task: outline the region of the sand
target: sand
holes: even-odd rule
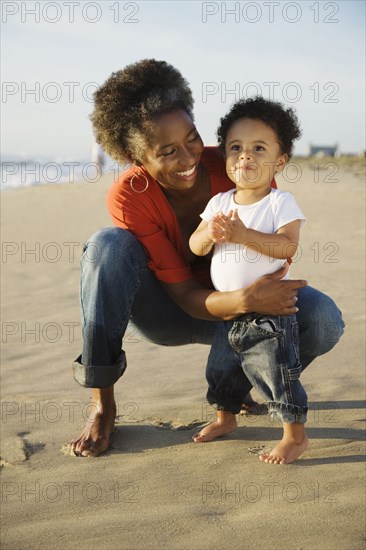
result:
[[[334,350],[314,362],[301,377],[310,399],[308,430],[311,445],[302,457],[293,465],[277,466],[260,463],[257,454],[270,448],[281,435],[281,427],[266,416],[239,417],[239,430],[211,444],[196,445],[190,440],[198,426],[214,417],[212,409],[205,403],[206,386],[204,373],[208,347],[196,345],[173,348],[160,347],[145,341],[131,328],[124,341],[129,367],[115,388],[118,407],[117,427],[110,450],[98,459],[84,459],[64,455],[62,446],[80,431],[88,412],[89,391],[74,383],[70,365],[82,347],[78,304],[79,258],[84,240],[98,229],[111,223],[105,207],[105,193],[112,180],[105,176],[101,182],[32,187],[2,193],[2,448],[2,549],[249,549],[364,549],[364,477],[363,428],[365,420],[364,398],[364,180],[347,166],[332,176],[330,169],[315,172],[303,164],[300,180],[291,184],[296,172],[288,172],[287,182],[279,180],[280,188],[293,191],[309,220],[301,235],[301,254],[292,266],[292,276],[308,279],[309,283],[330,295],[343,312],[348,330]]]

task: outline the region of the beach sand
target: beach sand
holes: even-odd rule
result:
[[[96,230],[111,223],[105,205],[105,194],[112,180],[108,175],[101,182],[32,187],[2,193],[2,453],[2,549],[10,549],[252,549],[364,549],[364,475],[363,430],[365,419],[364,398],[364,181],[347,167],[333,174],[331,169],[315,171],[303,165],[301,178],[295,184],[296,172],[288,171],[286,181],[278,180],[280,188],[293,192],[309,220],[301,234],[301,252],[292,267],[291,277],[301,277],[333,298],[343,312],[347,332],[333,351],[318,359],[303,373],[302,380],[309,397],[309,448],[295,464],[280,467],[260,462],[257,455],[281,437],[281,427],[266,416],[239,416],[239,430],[212,443],[198,445],[190,441],[198,426],[212,419],[215,414],[205,401],[205,365],[209,347],[195,345],[173,348],[160,347],[147,342],[131,327],[123,341],[129,363],[125,376],[115,385],[118,408],[117,427],[110,450],[98,459],[85,459],[67,456],[61,448],[82,429],[88,410],[89,391],[74,383],[70,365],[81,349],[81,333],[78,302],[79,282],[79,260],[83,242]],[[331,327],[325,327],[324,337],[332,338]]]

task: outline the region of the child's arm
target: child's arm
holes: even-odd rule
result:
[[[272,258],[283,259],[290,258],[294,256],[296,252],[299,240],[301,220],[296,220],[283,226],[274,234],[268,234],[253,229],[247,228],[238,216],[236,208],[232,213],[230,211],[227,216],[220,213],[214,217],[215,224],[221,228],[221,236],[218,242],[229,242],[242,244]]]
[[[195,231],[191,236],[189,241],[189,245],[192,252],[198,256],[203,256],[208,254],[211,250],[215,242],[219,242],[221,237],[222,231],[220,227],[215,223],[214,219],[209,222],[202,220],[200,224]],[[215,217],[216,219],[217,215],[216,213]]]

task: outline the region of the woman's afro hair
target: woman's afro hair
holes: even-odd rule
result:
[[[239,119],[244,118],[260,120],[272,128],[276,134],[281,150],[281,154],[287,154],[290,159],[293,149],[293,142],[301,136],[301,131],[295,111],[291,108],[285,109],[282,103],[266,100],[262,97],[258,96],[254,98],[242,99],[234,104],[228,114],[220,119],[220,125],[217,131],[218,142],[221,149],[225,152],[225,144],[228,132],[232,125]]]
[[[94,95],[94,110],[90,117],[96,140],[109,155],[121,164],[128,162],[143,162],[146,146],[150,145],[156,125],[156,119],[160,116],[178,109],[184,109],[193,118],[193,97],[188,84],[179,71],[165,61],[158,61],[154,59],[145,59],[129,65],[123,69],[113,73],[102,86],[98,88]]]

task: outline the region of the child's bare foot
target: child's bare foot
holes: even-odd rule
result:
[[[306,449],[308,445],[308,440],[304,428],[304,424],[290,424],[284,423],[284,434],[282,440],[268,453],[264,453],[259,456],[259,460],[272,464],[289,464],[295,461]]]
[[[308,441],[307,436],[301,444],[293,442],[282,440],[275,446],[270,453],[265,453],[259,456],[259,459],[267,463],[276,464],[288,464],[293,462],[304,452],[308,445]]]
[[[225,411],[217,411],[217,419],[206,426],[201,430],[194,435],[192,439],[195,443],[208,442],[212,441],[216,438],[232,432],[237,428],[237,423],[235,415],[229,412]]]
[[[87,457],[95,457],[108,450],[110,436],[113,431],[116,412],[116,407],[113,394],[113,386],[110,393],[110,388],[100,389],[93,389],[92,395],[93,411],[92,415],[88,418],[85,427],[80,436],[72,440],[68,446],[70,453],[76,456]]]

